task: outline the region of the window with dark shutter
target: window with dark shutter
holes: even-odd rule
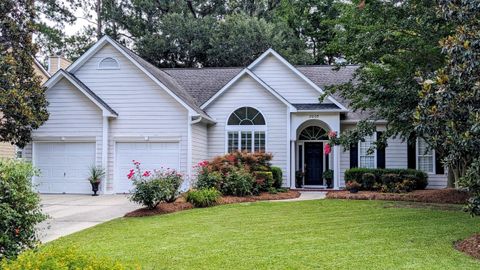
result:
[[[407,145],[407,162],[408,168],[412,169],[416,169],[416,138],[413,134],[408,140]]]
[[[352,144],[350,148],[350,168],[354,168],[358,167],[358,144]]]
[[[377,168],[384,168],[386,167],[385,152],[385,147],[379,147],[376,152],[377,154]],[[382,136],[382,132],[377,132],[377,140]]]

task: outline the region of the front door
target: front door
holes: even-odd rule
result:
[[[323,183],[322,177],[323,171],[323,142],[305,142],[305,185],[322,185]]]

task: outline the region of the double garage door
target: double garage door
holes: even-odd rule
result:
[[[89,168],[95,164],[95,143],[91,142],[36,142],[34,149],[34,158],[36,167],[40,169],[41,175],[35,178],[35,183],[38,191],[42,193],[75,193],[82,194],[91,193],[91,187],[88,181],[89,172]],[[132,160],[136,160],[142,163],[142,169],[147,170],[160,169],[161,167],[179,169],[179,143],[136,143],[118,142],[116,145],[115,157],[114,192],[121,193],[128,193],[132,187],[132,182],[125,177],[133,167]]]

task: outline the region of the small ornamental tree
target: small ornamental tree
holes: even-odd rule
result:
[[[420,101],[416,111],[415,120],[417,132],[428,141],[431,146],[442,154],[445,163],[454,177],[456,185],[463,183],[472,193],[477,198],[470,201],[478,206],[469,208],[472,214],[480,214],[478,210],[480,206],[480,185],[472,183],[480,178],[480,172],[477,168],[480,157],[480,26],[479,16],[480,12],[479,1],[440,0],[439,13],[446,19],[456,25],[455,32],[441,41],[443,53],[447,55],[447,62],[445,66],[437,71],[430,79],[424,80],[422,90],[420,94]],[[459,182],[464,177],[465,181]]]

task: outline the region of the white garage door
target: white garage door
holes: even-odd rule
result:
[[[132,182],[126,177],[130,170],[134,168],[132,161],[135,160],[141,162],[141,170],[151,170],[165,168],[179,169],[179,143],[163,143],[154,142],[150,143],[116,143],[116,156],[115,191],[118,193],[128,193],[132,188]]]
[[[35,166],[41,170],[41,176],[35,178],[35,183],[39,192],[44,193],[91,193],[91,187],[88,181],[89,172],[89,168],[95,164],[95,143],[40,143],[36,142],[34,148]]]

